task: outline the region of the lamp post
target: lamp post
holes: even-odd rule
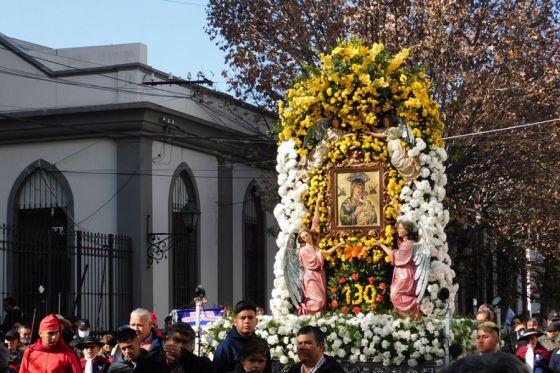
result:
[[[173,238],[185,235],[180,233],[152,233],[146,233],[147,243],[148,243],[147,252],[147,267],[149,270],[154,260],[158,264],[160,260],[167,259],[167,252],[173,248],[174,244]],[[196,228],[200,214],[200,210],[194,200],[188,200],[187,202],[180,211],[182,221],[185,228],[187,238]],[[150,214],[147,215],[146,232],[149,232],[149,228]]]
[[[181,215],[183,223],[188,233],[189,234],[197,228],[198,220],[200,215],[200,211],[198,207],[194,201],[188,200],[181,210]]]

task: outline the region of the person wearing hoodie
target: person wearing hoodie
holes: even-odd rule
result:
[[[241,360],[243,348],[248,339],[253,336],[256,329],[257,321],[256,310],[257,308],[255,304],[246,300],[242,300],[236,304],[234,309],[235,315],[232,328],[228,333],[225,339],[218,345],[214,354],[214,363],[217,373],[226,373],[232,371]],[[271,361],[270,355],[267,358],[267,369],[264,373],[270,373]]]
[[[67,345],[61,337],[61,324],[58,318],[55,314],[47,315],[40,323],[39,328],[39,339],[25,350],[19,372],[24,373],[46,372],[53,373],[81,373],[82,369],[79,361],[76,355]]]

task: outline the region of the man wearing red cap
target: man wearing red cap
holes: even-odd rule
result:
[[[50,373],[60,373],[64,372],[81,373],[82,371],[80,363],[76,355],[65,343],[61,337],[61,325],[59,320],[56,315],[52,314],[45,317],[41,322],[39,328],[39,334],[40,338],[36,343],[31,345],[25,350],[20,371],[22,373],[37,373],[41,372]]]

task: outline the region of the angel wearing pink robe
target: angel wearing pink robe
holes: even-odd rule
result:
[[[323,255],[319,247],[319,237],[316,232],[319,227],[320,207],[322,201],[322,197],[320,194],[315,207],[315,211],[311,229],[303,228],[299,233],[299,238],[302,245],[299,251],[299,259],[303,274],[302,288],[303,294],[303,300],[298,309],[298,315],[311,315],[326,310],[327,299],[326,290],[326,276],[324,268],[324,260]],[[338,248],[345,245],[339,244],[324,252],[329,256]]]
[[[414,223],[403,221],[398,223],[396,228],[398,237],[396,250],[392,250],[382,244],[376,244],[381,247],[391,259],[391,261],[394,267],[390,293],[390,299],[396,311],[403,316],[408,315],[415,317],[419,317],[420,313],[416,292],[415,270],[416,270],[413,259],[414,249],[414,242],[417,237]]]

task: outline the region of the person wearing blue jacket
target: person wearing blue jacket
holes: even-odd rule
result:
[[[217,373],[226,373],[234,370],[237,364],[240,363],[244,345],[255,332],[257,323],[257,319],[256,312],[257,308],[255,304],[246,300],[242,300],[236,304],[234,311],[235,315],[232,328],[228,333],[225,339],[218,345],[214,354],[214,363]],[[267,369],[264,373],[270,373],[271,361],[270,356],[267,357]]]

